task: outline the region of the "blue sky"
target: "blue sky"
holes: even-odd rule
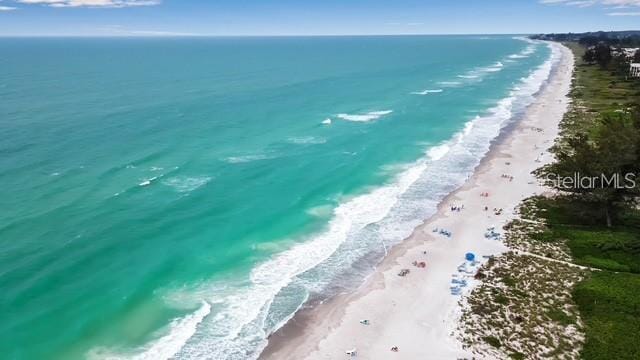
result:
[[[304,35],[383,34],[482,34],[505,33],[576,32],[599,30],[640,30],[640,0],[0,0],[0,36],[151,36],[174,35]]]

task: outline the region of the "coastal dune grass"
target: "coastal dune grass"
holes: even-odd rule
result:
[[[546,221],[547,229],[537,238],[566,244],[575,263],[600,270],[593,271],[582,281],[577,284],[572,293],[572,300],[578,307],[580,316],[584,323],[585,341],[581,355],[581,359],[640,359],[640,270],[640,218],[636,210],[630,210],[621,216],[616,226],[610,229],[601,226],[601,221],[596,214],[590,211],[588,205],[575,198],[564,197],[546,198],[535,198],[538,215]]]
[[[564,43],[573,51],[576,63],[574,83],[571,93],[571,97],[584,103],[589,112],[595,113],[613,110],[617,110],[623,107],[628,107],[636,104],[640,104],[640,82],[633,79],[627,79],[616,74],[610,69],[602,69],[595,65],[588,65],[581,59],[586,49],[578,43]]]
[[[545,220],[548,226],[544,231],[533,235],[535,239],[542,241],[563,242],[569,249],[574,263],[589,267],[618,272],[640,273],[640,229],[637,224],[640,217],[634,212],[625,215],[615,227],[607,228],[601,225],[605,220],[600,218],[600,211],[590,204],[582,202],[578,198],[564,197],[557,197],[552,199],[542,198],[536,198],[536,206],[541,209],[540,214]]]

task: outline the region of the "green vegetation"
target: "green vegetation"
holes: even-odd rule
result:
[[[592,46],[601,43],[605,43],[611,46],[640,47],[640,31],[611,31],[607,32],[601,31],[595,32],[575,33],[540,34],[532,36],[533,39],[548,40],[562,42],[571,42],[578,43],[584,46]]]
[[[607,226],[611,227],[621,211],[636,201],[640,191],[640,186],[628,188],[619,186],[625,179],[626,174],[636,174],[631,180],[640,179],[640,81],[620,76],[615,68],[618,64],[612,64],[611,58],[599,53],[612,52],[608,45],[599,44],[588,50],[575,42],[567,45],[573,50],[576,60],[576,68],[571,96],[574,101],[561,124],[561,137],[552,150],[558,160],[537,170],[536,174],[557,190],[580,195],[582,201],[590,202],[592,207],[598,207],[601,211]],[[597,179],[595,186],[576,186],[554,181],[560,178],[572,178],[576,176]],[[597,62],[601,66],[594,66],[589,63]],[[610,182],[617,176],[620,181]]]
[[[578,197],[572,196],[560,196],[552,198],[537,197],[533,199],[536,215],[543,219],[547,225],[545,230],[534,235],[538,240],[546,242],[556,242],[567,246],[573,259],[574,263],[602,270],[592,272],[582,281],[577,284],[572,294],[572,301],[577,304],[584,325],[586,340],[581,355],[582,359],[640,359],[640,345],[637,341],[640,337],[640,225],[640,216],[637,211],[630,209],[621,216],[619,222],[611,228],[601,226],[600,212]],[[565,320],[563,314],[552,310],[546,314],[551,320],[562,323],[569,320]]]
[[[582,354],[583,359],[640,359],[640,346],[637,341],[640,337],[640,276],[634,274],[622,273],[616,274],[606,271],[593,272],[589,279],[579,284],[574,291],[574,298],[578,305],[582,317],[586,325],[586,341]]]
[[[586,337],[580,357],[584,359],[640,359],[640,288],[640,216],[637,206],[639,185],[632,189],[565,189],[555,186],[562,194],[552,198],[534,198],[533,215],[544,220],[546,227],[532,234],[534,241],[566,247],[574,263],[594,268],[572,291],[572,300],[578,306]],[[567,175],[576,172],[589,176],[601,172],[623,172],[640,173],[640,80],[627,78],[616,68],[622,66],[611,61],[604,61],[606,50],[593,48],[585,55],[586,48],[576,43],[569,43],[577,63],[571,96],[574,100],[561,125],[561,136],[553,149],[558,161],[537,171],[537,176],[544,177],[552,173]],[[546,315],[555,322],[570,321],[563,312],[550,311]]]
[[[546,210],[540,212],[539,216],[545,219],[548,226],[545,230],[533,235],[535,239],[546,242],[561,241],[569,248],[574,263],[585,266],[620,272],[640,273],[640,229],[637,225],[640,218],[636,212],[622,214],[618,224],[610,229],[601,226],[600,210],[592,207],[590,203],[582,202],[579,198],[563,197],[550,198],[534,198],[537,208]]]
[[[587,122],[593,117],[588,114],[594,115],[633,107],[640,103],[640,82],[636,79],[627,79],[623,76],[612,75],[612,69],[603,70],[596,66],[589,65],[583,58],[586,48],[577,43],[564,43],[574,53],[576,65],[573,87],[570,95],[573,100],[577,102],[566,116],[565,125],[574,125],[573,130]],[[581,121],[567,121],[575,119]],[[628,66],[624,69],[628,71]]]
[[[488,337],[484,337],[485,342],[494,347],[499,348],[501,347],[501,342],[496,337],[490,336],[486,336]]]

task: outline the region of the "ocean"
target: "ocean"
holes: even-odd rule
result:
[[[9,359],[255,359],[266,344],[265,337],[283,325],[303,304],[355,288],[388,251],[435,211],[439,201],[467,179],[502,129],[516,119],[548,77],[557,54],[548,44],[510,36],[376,36],[360,37],[104,38],[0,38],[0,320],[0,354]]]

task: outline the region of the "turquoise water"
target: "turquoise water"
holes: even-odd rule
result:
[[[11,359],[64,359],[117,357],[242,359],[255,357],[264,345],[264,337],[282,325],[303,302],[351,287],[367,274],[390,246],[404,238],[421,220],[433,213],[438,200],[463,182],[502,128],[521,111],[550,72],[550,46],[509,37],[411,36],[401,37],[235,38],[187,39],[0,39],[0,250],[0,352]]]

